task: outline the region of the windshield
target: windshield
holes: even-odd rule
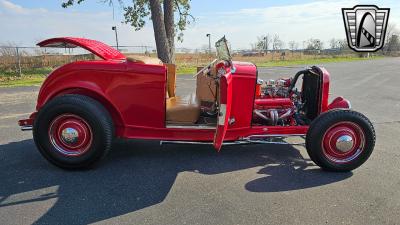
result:
[[[231,57],[229,49],[227,40],[224,35],[224,37],[220,39],[220,40],[216,42],[215,47],[216,45],[217,55],[218,59],[222,60],[231,61],[232,57]]]

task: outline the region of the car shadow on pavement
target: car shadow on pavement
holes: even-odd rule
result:
[[[0,178],[1,182],[0,191],[0,210],[4,207],[52,199],[56,199],[55,203],[49,207],[48,211],[37,220],[35,224],[59,224],[63,220],[67,220],[69,224],[84,224],[96,222],[133,212],[163,202],[170,191],[178,174],[187,171],[194,171],[204,174],[212,175],[260,167],[259,173],[265,176],[241,185],[247,190],[253,192],[275,192],[296,190],[319,186],[337,182],[352,176],[352,173],[332,173],[324,172],[302,157],[298,150],[291,146],[273,145],[232,146],[226,147],[220,153],[216,153],[210,146],[174,145],[166,145],[160,146],[158,142],[134,141],[118,141],[105,161],[94,169],[83,171],[65,171],[51,165],[42,158],[36,149],[32,140],[23,141],[0,145]],[[18,197],[22,192],[24,197]],[[27,192],[32,194],[27,196]]]

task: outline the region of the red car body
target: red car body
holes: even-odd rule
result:
[[[171,84],[175,85],[175,78],[171,79],[171,65],[164,65],[158,59],[150,63],[129,59],[118,51],[100,42],[88,39],[64,37],[49,39],[39,43],[40,47],[82,47],[100,58],[99,60],[73,62],[54,70],[45,80],[39,92],[36,109],[28,119],[20,120],[19,124],[23,130],[33,129],[35,143],[42,155],[55,165],[65,168],[81,168],[92,164],[102,158],[109,150],[113,138],[159,140],[164,142],[197,144],[212,143],[218,152],[224,144],[239,144],[270,143],[269,139],[278,137],[297,136],[306,137],[306,147],[311,159],[322,168],[337,171],[348,171],[356,168],[366,161],[372,152],[375,142],[375,132],[369,120],[363,114],[350,110],[350,102],[342,97],[335,98],[329,105],[329,95],[330,75],[325,68],[313,67],[299,72],[292,78],[261,82],[258,78],[258,70],[254,64],[245,62],[232,62],[225,37],[216,43],[219,58],[199,72],[208,83],[206,89],[214,90],[211,106],[202,104],[194,112],[189,103],[178,106],[181,117],[171,116],[171,107],[179,101],[171,92]],[[190,124],[181,125],[180,120],[188,114],[196,116],[189,120]],[[302,87],[296,87],[299,76],[303,76]],[[197,89],[204,83],[200,83],[197,77]]]
[[[67,94],[79,94],[89,96],[102,103],[111,114],[116,130],[116,136],[120,138],[183,141],[214,142],[215,149],[219,150],[224,141],[234,141],[253,135],[306,135],[309,126],[252,126],[253,108],[256,101],[263,101],[256,98],[255,93],[257,78],[257,69],[255,65],[250,63],[234,62],[235,71],[233,77],[230,68],[226,68],[227,72],[224,76],[221,87],[221,102],[226,104],[227,110],[225,117],[226,121],[215,129],[166,128],[166,108],[165,104],[166,92],[167,66],[163,65],[152,65],[140,64],[127,61],[125,56],[116,50],[98,41],[76,38],[65,37],[46,40],[37,44],[42,47],[74,47],[78,46],[86,49],[103,60],[73,62],[57,69],[50,74],[41,87],[38,97],[36,111],[40,110],[48,101],[57,96]],[[342,98],[336,99],[332,105],[328,105],[330,74],[322,67],[323,81],[319,112],[322,113],[333,108],[349,108],[348,101]],[[37,112],[33,112],[29,119],[19,121],[21,126],[31,126]],[[228,118],[235,118],[235,123],[229,125]]]

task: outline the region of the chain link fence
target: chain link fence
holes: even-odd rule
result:
[[[16,77],[24,75],[43,75],[47,74],[55,68],[68,63],[85,60],[93,60],[97,58],[94,55],[87,51],[81,48],[46,48],[32,47],[14,46],[11,45],[7,46],[0,46],[0,77]],[[310,59],[333,57],[366,57],[366,54],[355,53],[350,50],[324,49],[326,50],[297,50],[293,51],[287,50],[265,51],[245,50],[233,50],[232,52],[234,59],[240,61],[249,61],[255,63],[264,63],[270,61],[277,61]],[[210,53],[208,48],[204,49],[176,48],[176,62],[182,67],[192,67],[205,65],[214,58],[215,52]],[[156,48],[151,46],[118,46],[118,49],[127,56],[140,54],[141,55],[156,56]]]
[[[47,74],[56,68],[65,64],[77,61],[88,60],[95,60],[97,57],[84,49],[80,48],[55,48],[45,47],[47,48],[33,47],[15,46],[11,45],[3,46],[0,45],[0,79],[6,77],[16,77],[34,75],[43,75]],[[182,66],[203,65],[208,63],[213,56],[209,54],[208,49],[200,49],[176,48],[177,60]],[[157,53],[155,47],[142,45],[144,46],[118,46],[118,50],[127,56],[134,55],[144,55],[156,57]],[[115,45],[111,47],[117,48]]]
[[[34,47],[12,46],[0,46],[0,76],[18,76],[36,74],[42,74],[47,71],[50,71],[55,68],[68,63],[85,60],[93,60],[97,58],[91,53],[81,48],[46,48]],[[155,54],[155,49],[150,46],[119,46],[119,50],[125,54],[144,54],[148,55]]]

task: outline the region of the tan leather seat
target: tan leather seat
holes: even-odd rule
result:
[[[167,68],[167,93],[169,98],[174,97],[175,97],[176,93],[176,65],[174,64],[164,64]]]
[[[199,118],[200,114],[200,104],[195,94],[193,94],[183,97],[179,97],[179,96],[168,98],[166,101],[166,118],[167,122],[180,123],[196,123]]]
[[[161,60],[157,58],[145,56],[135,55],[127,57],[127,61],[137,63],[146,64],[157,65],[161,65],[163,64]]]
[[[211,102],[211,103],[216,101],[217,92],[217,88],[214,80],[210,77],[201,74],[197,76],[196,89],[196,95],[199,100],[202,104],[205,102]],[[215,77],[216,72],[214,66],[211,72]],[[197,68],[198,72],[203,68]]]

